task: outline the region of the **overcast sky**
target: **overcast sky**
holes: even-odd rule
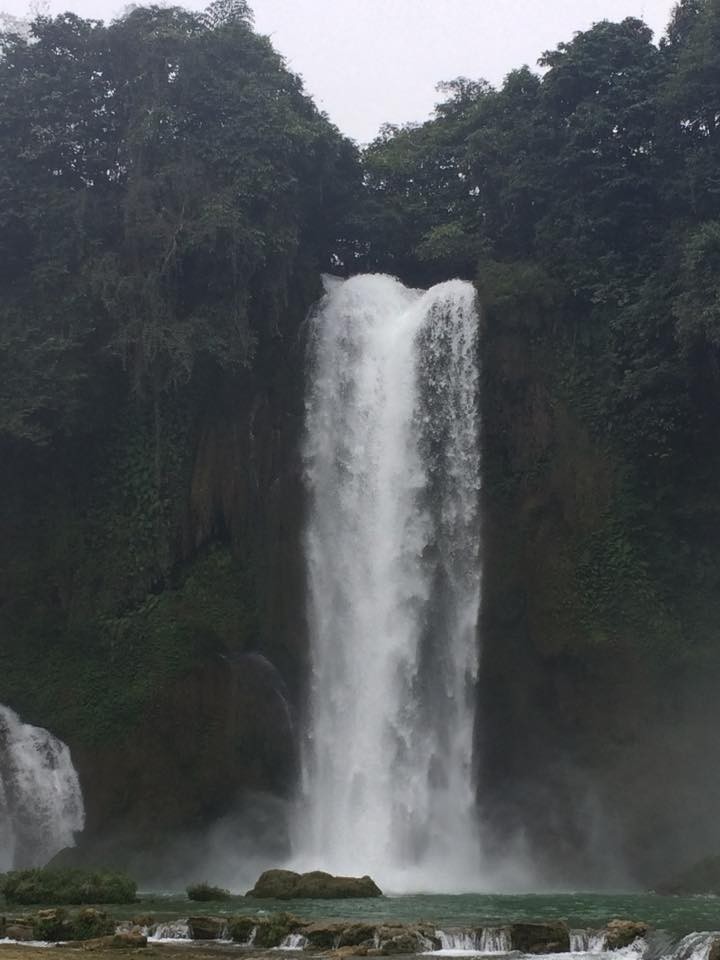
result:
[[[642,17],[656,33],[656,39],[662,34],[673,5],[672,0],[253,0],[257,30],[269,35],[292,69],[303,77],[307,89],[343,132],[363,143],[373,138],[383,122],[401,123],[426,119],[437,99],[435,83],[462,75],[498,83],[509,70],[527,64],[534,66],[540,54],[601,19],[620,20],[628,16]],[[84,16],[109,19],[123,11],[123,0],[40,0],[53,14],[68,8]],[[0,0],[0,10],[17,15],[26,14],[29,0]],[[202,0],[185,5],[202,8]]]

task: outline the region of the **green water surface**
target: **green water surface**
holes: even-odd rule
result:
[[[164,896],[141,894],[138,904],[110,907],[110,913],[122,920],[145,914],[162,921],[202,915],[225,916],[284,911],[303,917],[322,919],[338,918],[355,920],[412,922],[422,920],[443,928],[490,925],[521,921],[563,919],[573,928],[604,926],[609,920],[617,917],[644,921],[675,936],[682,936],[690,932],[720,930],[720,897],[676,897],[631,893],[604,894],[592,893],[556,894],[513,894],[413,895],[352,900],[311,900],[265,901],[235,896],[230,901],[195,903],[182,896]]]

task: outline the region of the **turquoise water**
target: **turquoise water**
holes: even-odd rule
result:
[[[198,915],[223,916],[283,911],[310,918],[335,918],[410,921],[424,920],[441,927],[450,927],[500,924],[521,920],[565,919],[571,927],[601,927],[610,919],[618,917],[644,921],[675,936],[681,936],[693,931],[720,930],[720,899],[708,897],[669,897],[652,894],[576,894],[485,895],[417,895],[355,900],[317,900],[265,901],[234,897],[231,901],[200,903],[189,902],[184,896],[160,896],[142,893],[138,904],[111,908],[113,915],[123,919],[147,914],[159,921]]]

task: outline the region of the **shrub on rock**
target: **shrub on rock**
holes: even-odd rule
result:
[[[186,888],[186,892],[189,900],[197,902],[220,901],[226,901],[232,899],[232,894],[229,890],[203,882],[191,885]]]

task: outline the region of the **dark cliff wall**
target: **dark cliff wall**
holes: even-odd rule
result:
[[[705,540],[677,536],[675,556],[667,555],[672,546],[664,542],[658,556],[646,543],[648,503],[643,504],[632,476],[632,458],[622,446],[593,431],[586,392],[577,388],[576,374],[587,368],[588,358],[554,331],[552,315],[528,323],[518,303],[509,312],[490,307],[484,315],[484,576],[478,730],[481,767],[479,799],[500,852],[521,836],[543,882],[587,886],[650,884],[720,845],[715,809],[720,799],[720,750],[715,737],[720,711],[713,691],[719,675],[708,611],[716,603],[710,584],[691,585],[679,575],[668,585],[662,572],[678,563],[694,564],[706,548]]]
[[[296,777],[296,716],[305,672],[304,587],[300,545],[302,493],[298,448],[303,409],[303,344],[300,327],[316,287],[296,287],[297,296],[271,340],[261,345],[252,371],[195,382],[162,402],[159,446],[151,404],[121,393],[109,435],[79,448],[37,454],[6,447],[2,485],[2,540],[0,551],[0,697],[33,723],[46,726],[69,743],[79,772],[87,806],[87,828],[82,843],[86,858],[135,863],[142,877],[172,836],[201,828],[239,808],[258,792],[287,797]],[[159,517],[155,512],[152,493],[159,476],[161,489]],[[148,858],[136,863],[135,851],[146,849]]]

